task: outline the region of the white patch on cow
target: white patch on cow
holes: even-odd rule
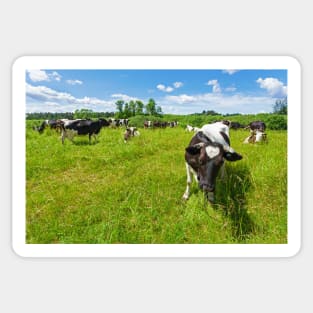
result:
[[[259,142],[263,141],[264,137],[264,133],[258,130],[256,132],[256,137],[255,141],[258,142]]]
[[[217,156],[220,152],[220,148],[219,147],[209,146],[205,148],[206,152],[208,156],[208,157],[213,158]]]

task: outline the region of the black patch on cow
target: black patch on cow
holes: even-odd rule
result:
[[[201,142],[208,143],[212,143],[212,141],[201,131],[200,131],[195,135]]]
[[[230,146],[230,140],[228,136],[227,137],[227,133],[226,135],[225,133],[221,131],[220,133],[228,145]]]

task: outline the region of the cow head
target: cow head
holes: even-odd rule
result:
[[[226,151],[222,144],[210,141],[202,132],[198,132],[193,138],[190,143],[190,144],[186,149],[185,158],[187,162],[192,168],[196,174],[199,186],[200,189],[204,191],[209,201],[213,202],[214,198],[214,195],[216,178],[220,169],[223,164],[225,159],[229,161],[234,161],[242,159],[242,156],[235,152]]]

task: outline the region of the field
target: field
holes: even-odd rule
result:
[[[127,144],[123,142],[123,129],[102,128],[97,142],[88,143],[88,136],[75,138],[73,143],[67,140],[63,146],[57,133],[48,129],[41,135],[31,129],[31,122],[27,121],[26,134],[26,242],[31,244],[60,243],[113,243],[262,243],[287,243],[287,131],[268,130],[267,134],[269,140],[268,144],[248,145],[242,143],[249,133],[245,130],[230,131],[232,147],[243,156],[243,160],[226,164],[226,177],[222,179],[218,177],[216,187],[216,201],[213,206],[206,203],[203,195],[194,182],[190,198],[186,203],[182,198],[186,185],[184,150],[193,136],[181,127],[162,129],[139,129],[141,135],[131,139]]]

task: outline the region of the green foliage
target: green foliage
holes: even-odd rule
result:
[[[233,148],[244,156],[242,161],[226,163],[226,180],[218,178],[216,186],[216,202],[213,207],[204,201],[203,194],[193,182],[190,199],[186,202],[181,199],[186,186],[184,151],[192,135],[179,127],[162,129],[140,129],[140,136],[132,138],[126,145],[123,141],[123,129],[113,129],[109,127],[102,129],[97,142],[88,143],[88,137],[76,137],[73,143],[67,140],[62,146],[58,132],[48,129],[41,135],[31,129],[34,120],[27,123],[26,136],[26,242],[35,244],[44,243],[80,243],[84,244],[111,243],[281,243],[287,243],[287,131],[268,131],[269,144],[259,145],[246,145],[242,143],[249,132],[244,130],[231,131],[231,140]],[[134,123],[145,116],[135,116],[130,119]],[[166,116],[162,119],[176,120],[177,116]]]
[[[266,126],[267,124],[268,129],[277,130],[287,130],[287,116],[285,115],[272,115],[267,118]]]

